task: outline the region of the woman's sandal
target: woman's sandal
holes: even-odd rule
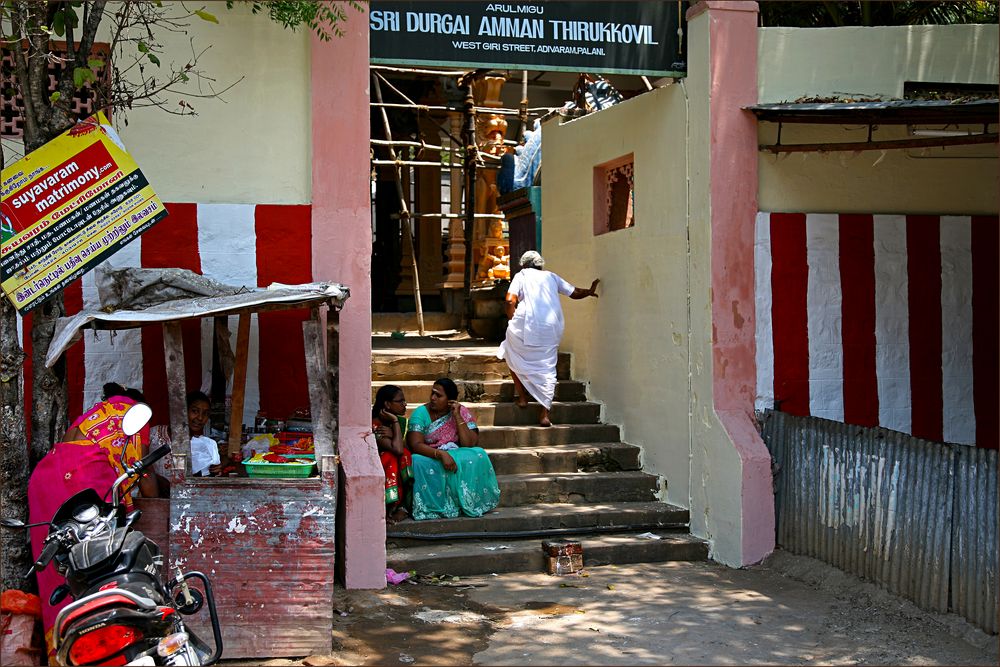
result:
[[[387,525],[394,525],[404,520],[409,516],[409,512],[403,507],[397,507],[387,518]]]

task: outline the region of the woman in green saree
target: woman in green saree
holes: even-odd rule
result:
[[[414,519],[453,518],[462,515],[478,517],[496,507],[499,502],[500,493],[493,467],[486,452],[478,446],[478,428],[471,413],[457,401],[458,388],[450,378],[441,378],[434,383],[428,403],[420,406],[411,415],[407,437],[407,444],[412,453],[414,481],[411,515]]]

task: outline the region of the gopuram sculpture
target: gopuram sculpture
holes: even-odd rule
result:
[[[481,283],[510,277],[509,258],[509,241],[503,238],[503,217],[497,203],[499,193],[496,185],[498,173],[496,168],[477,169],[476,188],[476,213],[498,215],[494,218],[476,218],[473,228],[473,266],[478,267],[472,282]],[[501,114],[479,113],[476,119],[476,138],[480,152],[500,157],[508,150],[504,143],[508,123]],[[485,76],[473,82],[473,96],[477,107],[501,108],[500,94],[506,78],[499,76]],[[489,161],[490,167],[496,167],[494,161]]]

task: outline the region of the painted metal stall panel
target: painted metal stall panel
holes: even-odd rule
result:
[[[332,651],[336,498],[336,468],[319,478],[299,479],[188,479],[185,483],[172,487],[170,524],[170,561],[186,570],[200,570],[212,580],[224,641],[223,659],[299,656]],[[207,621],[194,627],[201,637],[211,639],[206,613],[192,618]]]
[[[814,417],[799,417],[780,412],[761,413],[762,435],[774,459],[777,543],[787,550],[814,557],[873,582],[934,612],[954,611],[987,632],[997,632],[997,451],[927,441],[886,429],[861,427]]]
[[[952,585],[951,606],[955,612],[973,621],[981,628],[994,634],[998,633],[998,610],[1000,606],[997,583],[998,537],[998,464],[997,450],[974,449],[960,447],[956,453],[956,516],[953,541],[955,553],[952,564]]]

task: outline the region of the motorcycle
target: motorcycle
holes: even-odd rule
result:
[[[112,483],[110,504],[93,489],[85,489],[66,500],[48,523],[49,532],[40,555],[25,577],[53,563],[66,582],[54,590],[48,603],[55,606],[69,596],[75,601],[59,611],[52,631],[58,661],[64,665],[211,665],[220,660],[223,644],[211,583],[201,571],[182,572],[179,566],[166,584],[162,580],[163,556],[158,546],[133,527],[141,514],[140,510],[127,511],[123,501],[132,486],[121,487],[130,480],[135,484],[142,472],[170,451],[163,446],[129,467]],[[185,623],[182,617],[198,613],[207,605],[216,648],[210,649]],[[129,439],[139,432],[152,415],[150,408],[141,403],[133,405],[122,418],[122,430]],[[0,522],[6,528],[28,528],[42,524],[29,524],[4,518]],[[198,580],[202,588],[188,585],[189,580]]]

